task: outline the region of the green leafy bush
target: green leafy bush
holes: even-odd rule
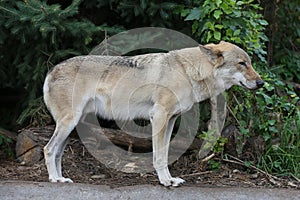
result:
[[[259,135],[263,138],[265,150],[262,158],[257,160],[256,164],[267,170],[269,172],[287,175],[291,173],[299,177],[299,151],[300,147],[299,138],[300,117],[299,104],[299,98],[295,92],[293,86],[280,80],[277,76],[266,68],[265,49],[265,42],[268,40],[264,32],[265,28],[268,24],[260,13],[262,9],[260,5],[251,0],[246,1],[228,0],[207,0],[203,1],[195,1],[199,3],[192,8],[180,6],[180,12],[186,21],[192,21],[192,32],[202,43],[215,42],[222,40],[232,42],[244,48],[252,57],[254,66],[259,72],[266,83],[264,87],[255,92],[251,91],[246,91],[239,87],[234,87],[229,91],[227,99],[231,117],[228,118],[229,122],[238,124],[240,135],[237,140],[241,152],[246,140]],[[291,63],[291,65],[297,65],[297,63]],[[291,68],[290,73],[293,73]]]
[[[263,73],[262,77],[266,82],[264,87],[255,92],[242,90],[236,87],[230,91],[234,97],[230,102],[231,115],[233,115],[239,125],[240,132],[241,134],[238,139],[240,145],[248,138],[258,136],[262,136],[264,143],[264,147],[265,151],[261,159],[261,164],[258,159],[255,164],[257,164],[269,172],[284,175],[289,175],[291,173],[299,177],[300,149],[299,134],[300,120],[299,97],[295,92],[292,85],[285,83],[280,80],[273,73],[269,72],[267,73]]]
[[[182,7],[181,14],[185,19],[185,21],[192,21],[192,32],[202,43],[217,42],[223,40],[237,44],[246,49],[250,54],[254,54],[258,56],[260,60],[265,61],[266,50],[264,49],[265,43],[268,39],[264,33],[265,27],[268,23],[259,12],[263,9],[252,0],[245,1],[229,0],[205,0],[202,5],[199,0],[200,5],[191,9]]]

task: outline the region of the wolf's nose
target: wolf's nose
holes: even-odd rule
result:
[[[260,79],[256,81],[256,84],[258,88],[262,87],[264,85],[264,81],[261,79]]]

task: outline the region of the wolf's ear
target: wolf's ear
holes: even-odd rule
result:
[[[208,45],[202,46],[204,45],[199,45],[200,51],[206,55],[208,59],[214,66],[214,67],[218,67],[222,65],[224,61],[224,58],[222,53],[218,48],[217,50],[216,45],[212,44],[213,45]]]

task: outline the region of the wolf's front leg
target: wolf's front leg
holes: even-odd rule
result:
[[[211,151],[221,135],[222,130],[224,126],[226,114],[226,100],[222,93],[217,96],[213,96],[210,98],[211,110],[211,118],[208,127],[208,129],[211,135],[209,135],[207,139],[203,141],[201,148],[198,153],[198,157],[201,159],[203,158]]]
[[[175,178],[171,176],[168,167],[168,152],[171,135],[174,124],[176,120],[176,117],[170,118],[166,109],[160,105],[156,105],[151,113],[152,131],[153,156],[153,164],[158,176],[160,183],[165,186],[178,186],[185,181],[180,178]]]

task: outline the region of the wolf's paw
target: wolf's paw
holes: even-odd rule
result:
[[[70,178],[58,177],[56,178],[49,178],[50,183],[51,182],[55,182],[68,183],[73,183],[73,182]]]
[[[175,178],[172,177],[171,179],[160,180],[160,183],[165,186],[170,186],[177,187],[181,184],[185,182],[186,181],[182,179],[177,177]]]

